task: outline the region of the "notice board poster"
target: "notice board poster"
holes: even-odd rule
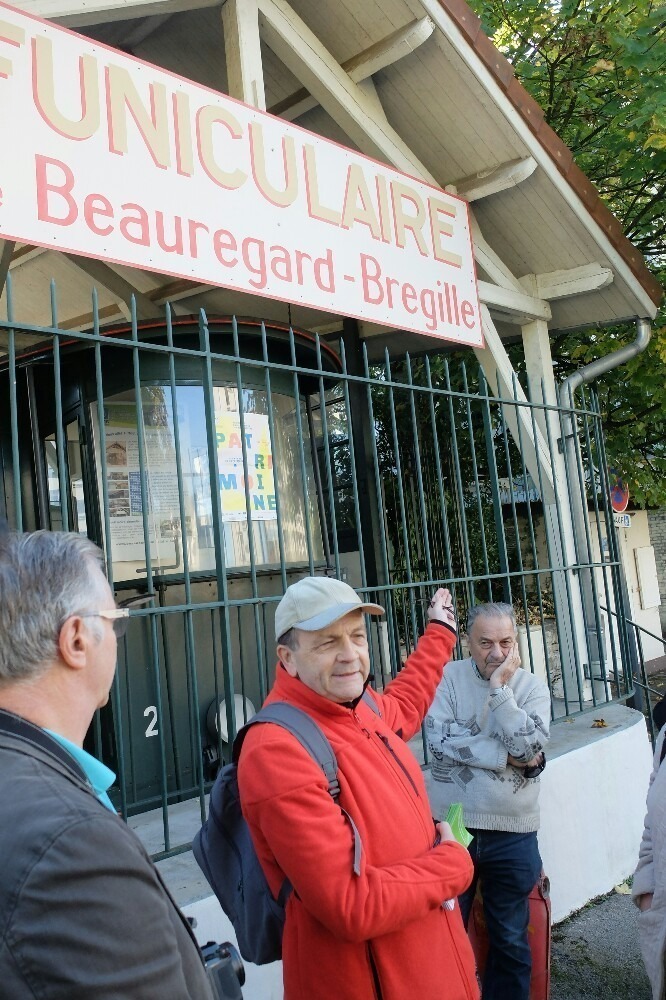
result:
[[[226,522],[247,520],[246,487],[252,521],[269,521],[277,519],[277,504],[274,481],[273,458],[268,415],[252,413],[244,414],[245,447],[247,466],[247,484],[244,473],[242,431],[239,411],[216,411],[217,455],[222,518]]]
[[[173,563],[175,554],[174,533],[180,533],[177,464],[171,431],[165,413],[160,423],[159,407],[149,414],[150,423],[145,426],[144,441],[145,477],[142,489],[138,431],[134,404],[113,403],[106,406],[104,445],[106,464],[106,480],[111,538],[111,552],[113,561],[145,562],[144,525],[143,511],[145,499],[151,558]]]

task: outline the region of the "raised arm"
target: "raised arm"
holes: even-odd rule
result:
[[[376,695],[385,723],[404,740],[409,740],[417,733],[432,701],[446,664],[450,661],[457,639],[457,626],[450,593],[447,589],[441,588],[434,594],[427,611],[429,623],[412,654],[407,658],[404,669],[386,686],[383,694]]]

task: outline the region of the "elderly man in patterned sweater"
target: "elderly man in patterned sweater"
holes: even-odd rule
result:
[[[474,837],[469,847],[475,866],[475,881],[459,900],[463,917],[467,925],[477,881],[481,882],[489,948],[483,984],[483,1000],[529,1000],[531,959],[527,935],[530,893],[542,869],[537,842],[539,775],[545,765],[544,748],[549,738],[550,698],[546,685],[520,666],[515,617],[511,605],[498,603],[473,606],[467,618],[470,659],[449,663],[425,722],[432,761],[430,796],[435,818],[444,817],[451,803],[462,802],[465,824]]]

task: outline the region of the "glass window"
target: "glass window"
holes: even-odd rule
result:
[[[100,499],[107,504],[114,580],[134,580],[146,574],[146,539],[150,547],[151,569],[156,575],[184,573],[183,544],[186,548],[189,572],[215,572],[213,501],[203,388],[199,385],[176,386],[177,439],[174,426],[174,402],[170,385],[142,386],[139,405],[143,419],[142,449],[139,448],[139,423],[134,390],[129,390],[104,399],[104,435],[100,435],[96,403],[91,406]],[[244,472],[238,390],[230,386],[215,386],[213,390],[220,509],[223,525],[225,562],[228,570],[249,569],[253,557],[256,568],[280,565],[279,527],[286,564],[307,563],[309,551],[316,563],[323,559],[320,525],[316,507],[311,451],[303,402],[285,394],[272,393],[269,407],[266,390],[253,388],[242,390],[247,481]],[[179,469],[182,481],[184,526],[181,521],[178,484]],[[298,433],[296,405],[301,406],[302,442]]]
[[[69,530],[87,535],[87,522],[84,497],[81,452],[78,422],[73,420],[65,429],[66,456],[65,461],[65,474],[68,478],[69,496],[62,498],[61,494],[56,435],[52,434],[44,440],[44,451],[49,499],[49,526],[51,530],[62,530],[64,526],[62,508],[63,503],[67,505],[69,521]]]

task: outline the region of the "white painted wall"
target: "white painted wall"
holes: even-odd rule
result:
[[[647,511],[630,511],[631,527],[617,529],[621,560],[625,571],[630,603],[630,617],[638,625],[660,637],[661,631],[659,587],[656,568],[654,572],[654,588],[656,595],[654,602],[649,602],[651,606],[643,607],[637,569],[636,551],[651,546],[651,540]],[[664,653],[663,643],[646,635],[642,634],[643,654],[646,661],[659,657]],[[598,533],[591,518],[590,532],[594,559],[600,560]],[[607,605],[602,572],[597,569],[596,576],[598,597],[601,604]],[[606,620],[607,652],[607,661],[609,672],[612,661],[610,643],[612,634]],[[600,520],[602,535],[606,534],[604,515],[600,514]],[[604,546],[608,545],[604,537]]]
[[[553,922],[560,921],[590,900],[609,891],[633,873],[636,866],[645,813],[645,803],[652,765],[652,751],[643,717],[638,713],[631,713],[636,716],[633,724],[595,742],[569,751],[549,760],[542,777],[540,846],[545,870],[550,879]],[[599,715],[609,714],[607,706],[601,706]],[[585,715],[586,725],[592,725],[592,715]],[[562,722],[556,729],[568,724]]]
[[[649,547],[651,542],[647,511],[632,511],[631,516],[631,529],[620,528],[618,532],[623,561],[625,567],[631,605],[631,613],[633,621],[658,636],[662,634],[659,608],[660,602],[658,580],[655,567],[655,581],[656,599],[649,601],[647,607],[642,607],[641,592],[638,576],[636,550]],[[659,641],[644,635],[642,637],[644,658],[648,660],[659,657],[664,654],[664,645]]]

